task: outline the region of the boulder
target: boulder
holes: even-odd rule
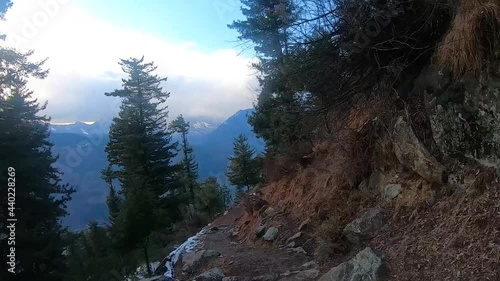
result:
[[[403,189],[401,185],[399,184],[389,184],[384,187],[383,194],[384,199],[389,200],[391,200],[395,198],[401,193]]]
[[[389,280],[389,275],[388,268],[385,262],[385,256],[382,252],[374,250],[368,247],[361,251],[352,259],[333,268],[320,278],[319,281],[357,281],[361,280],[366,281],[384,281]]]
[[[259,225],[255,230],[255,235],[258,237],[262,237],[266,232],[266,230],[265,226],[261,225]]]
[[[203,259],[204,260],[221,256],[221,253],[216,251],[210,250],[202,250],[200,251],[187,253],[183,255],[182,259],[183,267],[182,265],[182,270],[186,272],[191,272],[196,269],[196,268],[200,263]]]
[[[404,121],[403,117],[399,117],[394,126],[394,132],[393,136],[394,146],[394,152],[399,162],[409,169],[420,175],[423,178],[433,183],[443,184],[447,182],[447,175],[445,167],[437,161],[418,139],[410,126]]]
[[[195,277],[193,280],[196,281],[222,281],[225,276],[223,272],[220,268],[216,267]]]
[[[266,232],[264,236],[263,237],[264,240],[267,241],[271,242],[275,240],[278,234],[278,229],[275,227],[270,227]]]
[[[373,208],[364,213],[362,216],[350,223],[344,228],[343,232],[347,239],[353,243],[358,244],[365,241],[371,240],[379,231],[383,226],[385,222],[385,219],[381,209]]]

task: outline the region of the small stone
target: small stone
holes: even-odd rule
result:
[[[369,186],[369,180],[367,179],[365,179],[358,185],[358,189],[361,190],[367,190]]]
[[[264,213],[266,216],[270,216],[276,213],[275,209],[271,207],[268,207],[264,212]]]
[[[391,200],[395,198],[401,193],[403,189],[401,185],[399,184],[389,184],[385,186],[384,190],[383,195],[386,200]]]
[[[263,237],[264,240],[267,241],[271,242],[275,240],[278,234],[278,229],[275,227],[270,227],[267,231]]]
[[[286,248],[291,248],[295,247],[295,244],[297,244],[293,241],[289,243],[286,245]]]
[[[290,250],[296,253],[303,254],[307,254],[307,252],[301,247],[296,247],[298,248],[293,248]]]
[[[255,233],[255,234],[257,237],[261,237],[266,233],[266,229],[265,226],[261,225],[260,225],[256,228]]]
[[[239,232],[237,231],[230,231],[229,236],[231,238],[237,237],[239,234]]]
[[[317,267],[318,265],[315,261],[311,261],[309,262],[308,262],[302,265],[302,267]]]

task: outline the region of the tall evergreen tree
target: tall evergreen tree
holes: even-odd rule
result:
[[[250,188],[256,185],[260,182],[260,169],[254,156],[255,150],[249,146],[247,137],[242,134],[234,141],[234,155],[229,158],[230,162],[228,171],[226,174],[231,184],[235,186],[240,190],[243,190],[245,187],[245,191],[249,191]]]
[[[144,257],[150,274],[148,250],[149,237],[154,232],[166,226],[168,218],[175,220],[179,216],[175,191],[178,186],[177,173],[179,168],[171,162],[175,156],[176,144],[171,142],[171,134],[168,130],[166,118],[168,114],[167,107],[163,105],[169,97],[169,93],[164,91],[160,84],[168,79],[154,74],[156,67],[153,63],[145,63],[144,58],[138,59],[133,58],[120,60],[120,64],[123,70],[128,76],[123,82],[123,88],[104,95],[122,98],[119,116],[114,118],[110,131],[110,139],[106,149],[109,165],[114,168],[111,172],[103,171],[103,175],[110,174],[109,184],[116,178],[120,185],[124,200],[119,216],[119,221],[125,225],[113,226],[124,231],[122,245],[131,247],[140,246],[144,251]]]
[[[185,121],[182,115],[180,115],[170,123],[170,130],[181,135],[181,141],[182,159],[181,163],[182,169],[182,179],[186,188],[189,193],[191,205],[194,201],[195,197],[195,187],[197,186],[198,170],[198,165],[195,161],[192,147],[190,147],[187,136],[190,126],[189,122]]]
[[[243,41],[253,43],[259,62],[253,65],[259,73],[258,78],[261,89],[256,106],[256,112],[249,118],[249,122],[253,127],[254,132],[265,140],[268,147],[271,151],[282,149],[298,141],[301,137],[299,131],[301,122],[299,113],[300,105],[300,97],[295,90],[291,88],[292,82],[288,80],[286,63],[290,53],[291,39],[292,35],[291,26],[298,20],[298,8],[292,0],[242,0],[241,10],[246,19],[235,21],[227,27],[235,30],[240,34],[239,39]]]
[[[0,280],[62,280],[65,269],[65,265],[63,252],[66,246],[63,238],[65,231],[60,224],[60,219],[66,215],[65,207],[74,191],[70,186],[61,183],[60,172],[53,166],[56,160],[51,151],[52,145],[49,141],[48,117],[39,114],[45,109],[46,103],[41,106],[37,100],[32,98],[32,93],[27,87],[27,78],[45,78],[48,72],[42,69],[43,62],[29,62],[32,52],[21,53],[11,49],[0,47],[0,180],[5,187],[4,192],[0,193],[0,263],[7,265],[6,256],[10,254],[11,247],[15,247],[15,275],[4,269],[0,273]],[[7,226],[7,218],[15,218],[15,245],[5,239],[10,236]],[[15,204],[8,204],[8,193],[15,194]]]
[[[197,193],[197,199],[196,201],[197,209],[207,214],[210,219],[213,220],[216,213],[223,211],[225,207],[225,196],[224,192],[222,188],[218,183],[216,177],[209,177],[204,181],[200,184],[200,188]]]

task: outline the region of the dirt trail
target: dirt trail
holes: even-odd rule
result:
[[[307,254],[291,252],[287,249],[279,247],[270,243],[261,247],[253,246],[240,242],[238,237],[231,237],[231,232],[235,231],[239,221],[244,213],[243,207],[240,206],[233,209],[223,216],[213,222],[214,229],[205,235],[201,243],[200,248],[207,250],[214,250],[221,253],[223,257],[206,261],[197,268],[196,271],[189,275],[177,276],[178,278],[187,280],[214,267],[220,267],[223,271],[225,276],[254,277],[266,275],[278,275],[290,271],[304,270],[309,268],[302,267],[303,264],[313,260],[313,257]]]

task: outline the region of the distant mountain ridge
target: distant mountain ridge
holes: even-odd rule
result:
[[[53,153],[60,156],[55,166],[62,172],[63,181],[69,183],[77,188],[77,192],[73,196],[73,200],[68,203],[69,216],[63,219],[63,223],[71,229],[80,229],[85,227],[89,221],[94,220],[101,222],[106,222],[108,217],[107,207],[105,202],[108,191],[108,186],[101,178],[100,172],[107,164],[107,156],[105,152],[105,148],[109,140],[108,134],[111,121],[98,121],[91,124],[80,122],[65,125],[53,124],[49,125],[51,133],[50,139],[54,144]],[[250,144],[258,152],[262,152],[265,144],[253,134],[251,127],[248,123],[248,116],[253,113],[253,108],[239,111],[221,124],[207,119],[198,120],[186,118],[191,126],[188,137],[195,154],[195,158],[199,165],[199,175],[200,181],[212,175],[217,177],[221,182],[225,182],[225,173],[228,162],[228,157],[232,155],[233,140],[241,133],[247,136]],[[173,136],[173,141],[180,141],[179,136]]]

